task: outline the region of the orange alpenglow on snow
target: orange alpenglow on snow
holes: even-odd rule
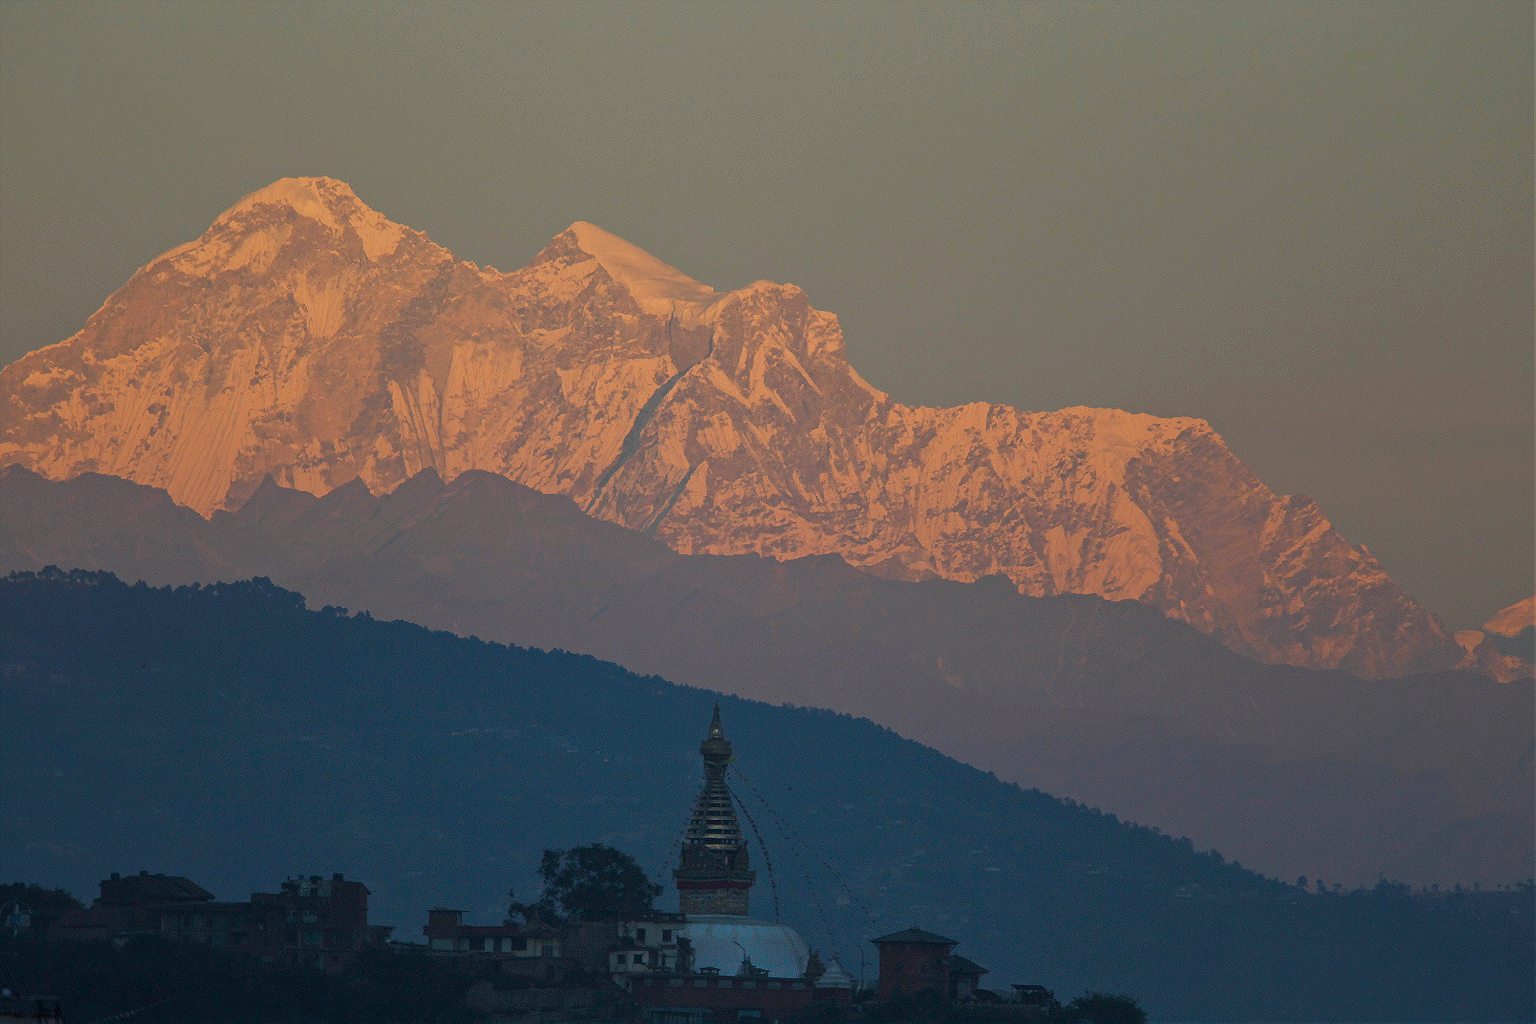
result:
[[[594,516],[653,534],[682,553],[756,553],[783,559],[829,553],[886,576],[970,581],[1001,573],[1026,595],[1074,593],[1143,601],[1263,660],[1387,675],[1464,663],[1492,671],[1486,650],[1463,652],[1435,619],[1390,579],[1368,550],[1345,542],[1310,499],[1273,494],[1203,421],[1083,407],[1036,413],[981,402],[947,409],[906,406],[869,385],[848,362],[837,317],[812,307],[799,287],[765,282],[718,292],[600,228],[580,221],[554,238],[525,268],[506,273],[473,265],[367,207],[345,183],[321,177],[283,179],[240,200],[199,238],[147,263],[70,339],[29,354],[0,372],[0,464],[20,464],[55,479],[96,471],[159,487],[204,515],[241,503],[264,477],[320,495],[356,479],[377,494],[430,467],[447,480],[470,469],[492,471],[542,491],[567,495]]]

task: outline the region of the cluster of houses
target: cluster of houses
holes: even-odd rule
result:
[[[246,901],[217,901],[209,891],[184,877],[142,872],[135,875],[114,875],[100,882],[100,894],[89,908],[66,912],[53,922],[48,932],[53,939],[122,941],[135,936],[153,936],[247,954],[269,962],[333,971],[343,969],[365,950],[385,945],[393,929],[368,923],[368,887],[343,875],[295,877],[282,882],[277,893],[255,893]]]
[[[791,926],[750,917],[750,893],[756,878],[725,778],[732,753],[717,710],[700,750],[706,775],[689,823],[674,880],[681,902],[678,913],[656,912],[626,920],[473,924],[457,909],[432,909],[423,930],[427,955],[476,968],[493,962],[501,973],[544,989],[600,984],[622,990],[645,1024],[704,1024],[728,1020],[792,1021],[853,1001],[855,983],[834,955],[823,960]],[[120,939],[140,933],[249,954],[271,962],[336,971],[390,940],[391,928],[368,924],[368,887],[339,875],[289,878],[276,893],[256,893],[248,901],[224,902],[184,877],[142,873],[102,880],[100,896],[90,908],[67,913],[53,923],[50,934],[61,939]],[[979,987],[987,969],[956,953],[956,941],[915,926],[869,940],[878,948],[878,984],[868,996],[883,1001],[928,994],[958,1002],[995,1001],[1001,997]],[[1041,986],[1016,986],[1010,1002],[1045,1009],[1053,999]]]

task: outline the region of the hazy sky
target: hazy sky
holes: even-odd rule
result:
[[[9,0],[0,18],[0,359],[67,337],[141,263],[200,232],[237,197],[282,175],[325,174],[348,180],[366,202],[469,260],[518,267],[572,220],[594,220],[718,288],[766,278],[802,284],[816,305],[840,314],[854,363],[875,384],[912,403],[994,400],[1037,409],[1083,404],[1206,417],[1277,491],[1312,494],[1351,541],[1367,543],[1403,585],[1459,626],[1533,591],[1533,8],[1531,3],[785,4],[35,4]]]

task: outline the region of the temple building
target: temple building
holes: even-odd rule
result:
[[[673,873],[685,922],[682,930],[692,945],[694,970],[741,976],[757,970],[777,978],[803,978],[811,952],[802,938],[788,926],[750,918],[750,892],[756,877],[749,864],[749,852],[725,778],[732,756],[732,745],[724,736],[718,704],[707,735],[699,747],[704,763],[704,781],[686,831],[678,868]]]
[[[716,705],[707,737],[700,743],[705,779],[688,826],[678,868],[673,872],[683,915],[747,916],[749,912],[749,894],[756,877],[749,864],[749,854],[734,808],[732,796],[724,778],[732,757],[732,746],[724,736],[719,709]]]
[[[792,927],[750,917],[750,893],[756,878],[726,778],[732,755],[717,705],[708,732],[700,747],[705,777],[686,831],[678,866],[673,873],[683,917],[677,931],[678,951],[670,969],[631,972],[624,980],[651,1024],[731,1019],[791,1020],[803,1015],[814,1002],[849,1002],[852,982],[834,958],[824,965]],[[652,964],[667,964],[665,950],[642,951]]]

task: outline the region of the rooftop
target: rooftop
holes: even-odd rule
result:
[[[104,906],[120,906],[209,901],[213,899],[213,894],[185,877],[141,872],[136,875],[122,876],[116,875],[101,882],[97,904]]]
[[[869,940],[873,944],[902,944],[943,945],[952,947],[958,944],[957,940],[950,939],[918,928],[914,924],[911,928]]]
[[[966,957],[956,954],[951,954],[946,961],[951,974],[965,975],[979,977],[990,971]]]

